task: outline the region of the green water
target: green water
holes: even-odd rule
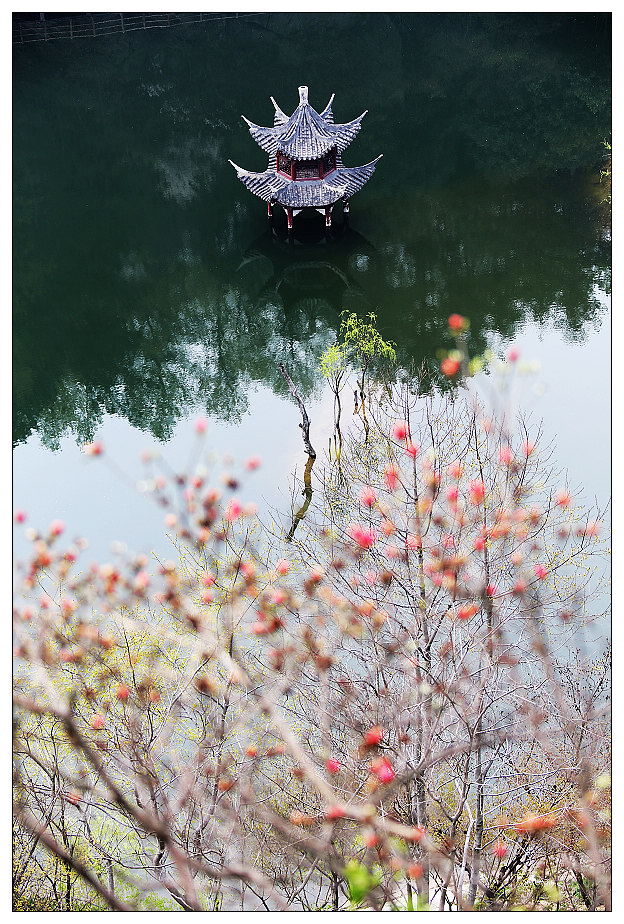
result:
[[[180,423],[201,409],[211,418],[216,445],[259,443],[276,479],[287,477],[300,442],[293,409],[276,363],[281,359],[320,420],[325,401],[317,357],[335,337],[341,310],[375,311],[383,335],[396,341],[400,363],[419,362],[445,344],[447,315],[456,311],[471,318],[471,349],[521,340],[546,360],[543,373],[552,398],[543,409],[566,465],[580,428],[609,449],[608,339],[611,247],[599,175],[611,118],[610,14],[359,14],[271,14],[93,39],[14,46],[13,155],[14,209],[13,280],[15,499],[38,519],[57,506],[76,511],[75,529],[102,528],[102,489],[78,463],[78,443],[99,434],[124,457],[136,441],[167,441],[175,456]],[[297,106],[300,84],[309,85],[311,104],[320,111],[335,91],[334,118],[347,122],[368,108],[360,134],[343,156],[347,165],[363,164],[384,153],[373,179],[352,199],[350,227],[337,226],[327,241],[313,223],[298,222],[298,242],[285,242],[283,214],[270,234],[264,203],[246,192],[227,160],[250,169],[264,170],[267,158],[250,137],[241,114],[260,124],[272,124],[271,94],[288,114]],[[609,492],[608,460],[595,464],[572,460],[573,475],[603,501]],[[134,504],[107,487],[105,507],[123,507]],[[557,391],[568,375],[573,391]],[[272,496],[268,477],[261,490]]]

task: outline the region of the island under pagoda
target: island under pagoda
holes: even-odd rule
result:
[[[367,111],[349,123],[335,124],[332,111],[334,93],[321,113],[316,112],[309,103],[307,85],[299,88],[300,106],[288,117],[271,96],[275,111],[273,128],[258,126],[243,116],[252,136],[263,150],[269,154],[269,166],[264,172],[250,172],[229,161],[235,169],[239,178],[250,191],[267,202],[269,218],[276,202],[286,211],[289,231],[293,226],[293,217],[304,209],[314,209],[324,215],[327,228],[331,226],[332,209],[337,202],[341,202],[346,215],[349,210],[349,198],[369,180],[381,155],[366,165],[355,167],[345,167],[342,162],[342,154],[360,130],[361,122]]]

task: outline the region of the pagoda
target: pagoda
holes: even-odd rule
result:
[[[345,215],[349,210],[349,198],[363,186],[372,175],[380,156],[366,165],[350,168],[343,165],[341,155],[358,133],[366,111],[350,123],[335,124],[332,111],[333,95],[322,112],[318,113],[309,105],[307,85],[299,88],[300,104],[290,117],[285,114],[271,96],[275,111],[273,128],[258,126],[243,116],[252,136],[269,157],[269,167],[262,173],[246,171],[230,161],[239,178],[250,191],[267,202],[268,214],[272,218],[274,203],[281,205],[287,214],[288,230],[292,230],[294,216],[304,209],[314,209],[324,215],[327,228],[331,227],[332,209],[337,202],[342,202]]]

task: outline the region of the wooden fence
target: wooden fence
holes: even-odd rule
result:
[[[185,24],[261,15],[257,13],[239,13],[215,12],[213,13],[142,13],[136,14],[110,13],[83,14],[70,17],[36,21],[13,21],[13,44],[73,39],[88,38],[155,28],[165,28]]]

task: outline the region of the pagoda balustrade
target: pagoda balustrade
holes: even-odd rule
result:
[[[278,152],[277,159],[277,173],[296,181],[317,180],[325,177],[336,169],[337,161],[337,152],[334,148],[321,158],[312,160],[296,160],[292,159],[282,152]]]

